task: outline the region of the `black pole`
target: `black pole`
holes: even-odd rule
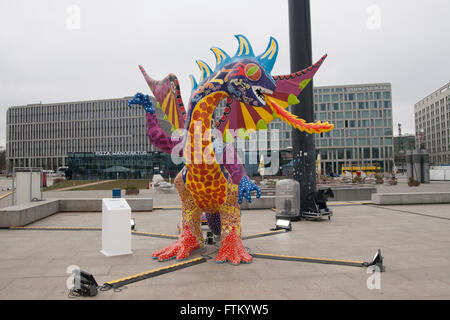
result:
[[[294,167],[294,179],[300,183],[300,196],[301,212],[310,211],[315,211],[314,194],[316,190],[316,166],[315,168],[316,154],[315,143],[313,135],[293,129],[292,136]],[[289,0],[290,58],[291,72],[296,72],[312,65],[311,23],[310,14],[310,0]],[[299,117],[309,122],[314,122],[313,83],[312,80],[299,96],[300,103],[294,106],[292,112]]]

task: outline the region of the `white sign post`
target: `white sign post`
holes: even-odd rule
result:
[[[131,219],[131,209],[126,200],[122,198],[114,198],[110,199],[102,199],[102,249],[100,252],[106,256],[114,256],[132,254],[131,247],[131,227],[130,223]]]

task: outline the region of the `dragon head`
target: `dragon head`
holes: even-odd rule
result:
[[[223,70],[229,70],[228,76],[225,83],[227,91],[233,98],[253,107],[262,107],[266,105],[264,94],[273,94],[276,87],[275,82],[269,73],[267,73],[261,63],[255,59],[246,58],[224,67]]]
[[[232,98],[254,107],[262,107],[266,105],[264,94],[271,94],[275,91],[276,87],[275,81],[270,74],[272,70],[278,54],[278,43],[272,36],[266,49],[260,56],[255,55],[248,39],[242,35],[235,35],[239,42],[238,50],[232,58],[222,49],[216,47],[210,48],[216,59],[216,67],[214,71],[203,61],[197,59],[197,63],[202,73],[199,85],[191,74],[191,79],[194,90],[201,87],[207,81],[212,85],[220,87],[220,89],[228,93]]]

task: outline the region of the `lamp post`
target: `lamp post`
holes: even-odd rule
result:
[[[316,191],[316,171],[315,162],[316,156],[315,143],[313,135],[293,129],[292,135],[293,153],[294,179],[300,183],[300,206],[301,212],[310,211],[315,211],[314,194]],[[303,69],[313,64],[312,63],[311,26],[310,15],[310,0],[289,0],[288,5],[289,11],[290,61],[291,73]],[[292,107],[293,114],[309,122],[314,122],[313,85],[313,80],[309,85],[304,89],[299,97],[300,103]]]

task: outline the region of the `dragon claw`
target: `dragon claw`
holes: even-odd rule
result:
[[[229,262],[234,265],[238,265],[242,263],[251,263],[253,258],[246,250],[243,244],[241,238],[237,234],[233,226],[232,232],[222,241],[222,245],[216,257],[216,263],[222,263]]]
[[[238,191],[239,189],[238,196],[238,200],[239,204],[242,204],[242,202],[244,195],[248,202],[251,203],[251,191],[257,191],[257,198],[260,198],[261,194],[261,192],[260,188],[253,183],[247,176],[244,176],[241,180],[239,184]]]
[[[139,92],[134,95],[133,99],[129,100],[128,102],[128,106],[131,108],[132,105],[135,104],[143,106],[144,110],[148,113],[153,114],[155,113],[155,110],[153,104],[148,95],[145,95]]]
[[[186,224],[185,230],[177,241],[173,244],[168,246],[163,249],[153,253],[152,258],[154,259],[158,259],[160,262],[174,259],[179,260],[183,260],[189,257],[193,252],[198,250],[202,248],[197,239],[190,231]]]

